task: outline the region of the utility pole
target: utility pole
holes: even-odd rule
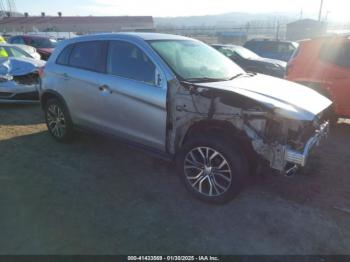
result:
[[[323,0],[321,0],[320,6],[319,13],[318,21],[321,21],[322,17],[323,2]]]

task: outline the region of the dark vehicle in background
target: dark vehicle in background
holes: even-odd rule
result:
[[[333,105],[331,114],[334,124],[339,117],[350,118],[350,38],[342,36],[335,36],[333,37],[322,37],[301,41],[299,47],[288,64],[287,79],[307,86],[315,90],[333,101]]]
[[[15,36],[11,37],[8,39],[8,43],[15,44],[21,44],[28,45],[34,47],[41,56],[42,61],[43,60],[48,60],[48,59],[55,48],[57,44],[57,40],[53,38],[49,37],[32,35],[18,35],[20,36]]]
[[[268,58],[280,60],[287,62],[289,61],[294,52],[297,48],[298,47],[298,43],[290,41],[284,41],[264,39],[254,39],[247,41],[244,45],[244,47],[263,57]]]
[[[246,71],[250,72],[259,73],[281,78],[284,78],[287,64],[286,62],[278,60],[265,58],[261,57],[253,52],[241,46],[231,45],[221,45],[217,44],[212,46],[223,54],[228,57]]]

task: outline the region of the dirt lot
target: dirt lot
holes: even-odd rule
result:
[[[343,123],[334,129],[328,141],[317,150],[310,162],[311,166],[304,174],[291,178],[265,174],[263,178],[256,179],[238,198],[224,206],[210,206],[192,199],[185,190],[177,177],[171,164],[153,158],[145,154],[105,138],[83,134],[73,144],[63,145],[56,143],[47,132],[39,106],[0,106],[0,254],[11,254],[165,254],[189,253],[212,254],[350,254],[350,125]]]

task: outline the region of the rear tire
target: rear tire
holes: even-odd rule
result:
[[[219,134],[209,134],[200,135],[189,139],[178,154],[176,159],[178,172],[186,187],[193,196],[203,201],[215,204],[222,204],[231,200],[239,194],[247,180],[249,171],[247,161],[242,151],[231,139]]]
[[[55,99],[49,99],[45,105],[44,109],[46,122],[48,129],[50,133],[58,142],[66,143],[72,140],[73,134],[73,126],[68,110],[64,104],[60,100],[53,98]]]

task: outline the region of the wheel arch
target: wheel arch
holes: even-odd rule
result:
[[[41,108],[44,109],[46,104],[48,100],[53,99],[57,99],[64,104],[64,105],[68,110],[67,104],[62,96],[57,91],[51,90],[46,90],[41,94],[40,98]]]
[[[251,147],[251,141],[248,137],[244,131],[238,129],[231,123],[227,121],[221,120],[217,120],[213,119],[211,120],[203,120],[197,121],[193,123],[188,127],[179,141],[178,149],[180,149],[190,138],[195,136],[201,133],[212,134],[216,134],[219,136],[223,136],[244,149]]]

